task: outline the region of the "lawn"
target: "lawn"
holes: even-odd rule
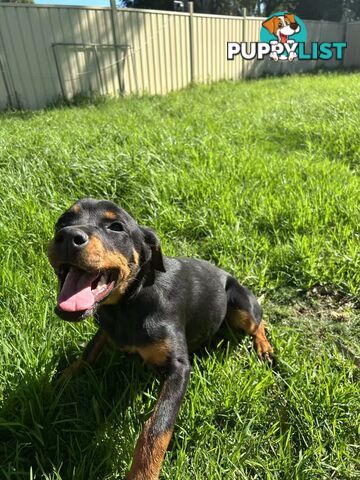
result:
[[[61,321],[55,316],[56,280],[46,259],[46,247],[58,215],[80,196],[112,199],[122,205],[141,223],[157,230],[165,254],[205,258],[228,270],[261,297],[271,341],[276,351],[276,365],[272,370],[257,360],[248,337],[217,339],[217,349],[204,349],[194,356],[190,382],[162,472],[163,480],[221,480],[360,479],[360,318],[359,305],[360,283],[360,73],[262,79],[255,81],[198,86],[163,97],[126,98],[36,112],[8,112],[0,115],[0,313],[1,317],[0,380],[0,479],[66,479],[87,480],[124,478],[142,424],[152,410],[160,383],[158,376],[139,359],[108,349],[86,374],[60,386],[54,380],[56,371],[78,357],[85,343],[97,329],[91,319],[76,325]]]

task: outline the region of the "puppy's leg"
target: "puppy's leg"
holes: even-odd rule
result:
[[[273,353],[273,349],[270,344],[266,336],[264,326],[262,320],[258,326],[256,321],[249,311],[243,310],[239,310],[228,311],[228,322],[232,328],[244,330],[247,334],[250,334],[253,338],[255,348],[258,356],[261,360],[265,360],[271,363],[271,358]]]
[[[190,371],[190,366],[185,344],[183,344],[179,352],[171,351],[166,376],[162,386],[161,392],[154,410],[149,419],[145,422],[143,430],[137,442],[131,468],[125,480],[157,480],[159,477],[161,466],[169,443],[171,438],[175,421],[185,392],[189,377]],[[179,336],[175,341],[179,343]],[[185,342],[185,338],[181,341]]]
[[[226,286],[226,290],[228,297],[228,302],[227,321],[232,328],[237,329],[241,329],[252,336],[257,353],[260,359],[271,362],[271,358],[273,349],[266,337],[264,326],[262,320],[262,310],[254,295],[247,289],[238,283],[233,277],[229,277]]]
[[[61,372],[61,379],[69,378],[81,373],[85,369],[86,365],[89,365],[94,363],[104,347],[108,340],[107,334],[101,329],[99,329],[92,339],[89,342],[86,346],[84,351],[82,357],[76,360],[69,367],[65,369]]]

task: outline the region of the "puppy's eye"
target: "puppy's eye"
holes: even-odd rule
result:
[[[118,232],[123,231],[123,225],[122,227],[121,223],[117,222],[114,222],[108,226],[108,229],[114,231]]]

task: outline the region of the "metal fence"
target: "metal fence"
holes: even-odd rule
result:
[[[134,93],[148,92],[152,94],[163,94],[186,87],[191,82],[210,82],[222,79],[237,79],[260,76],[265,73],[280,73],[312,70],[318,67],[360,66],[360,22],[344,23],[306,21],[309,41],[348,41],[348,47],[343,62],[334,60],[323,62],[314,60],[297,62],[245,61],[238,57],[232,62],[226,59],[226,45],[228,41],[258,41],[260,28],[263,18],[222,16],[132,9],[116,9],[113,24],[111,8],[31,5],[25,4],[0,4],[0,110],[8,107],[34,109],[46,106],[61,98],[71,99],[76,95]]]

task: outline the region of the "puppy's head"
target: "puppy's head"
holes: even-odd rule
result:
[[[286,13],[286,14],[278,16],[274,16],[266,20],[262,24],[270,33],[278,37],[279,41],[281,38],[281,36],[286,37],[290,36],[300,31],[300,27],[296,21],[295,16],[291,14]]]
[[[135,279],[140,270],[146,265],[152,270],[165,271],[159,241],[153,231],[144,227],[140,227],[128,213],[110,201],[102,201],[91,199],[82,199],[70,207],[66,212],[61,215],[56,224],[54,237],[49,246],[48,253],[49,260],[58,277],[60,289],[57,302],[56,313],[65,320],[77,321],[86,318],[94,313],[99,305],[117,303]]]

